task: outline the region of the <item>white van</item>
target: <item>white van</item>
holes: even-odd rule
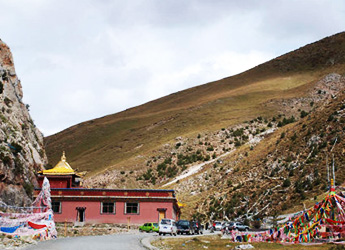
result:
[[[159,224],[159,235],[163,235],[168,234],[177,236],[177,229],[175,220],[169,219],[162,219]]]

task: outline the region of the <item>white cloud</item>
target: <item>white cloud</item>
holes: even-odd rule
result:
[[[24,92],[24,100],[31,105],[31,113],[38,127],[47,135],[53,133],[80,122],[120,111],[177,91],[239,73],[274,57],[331,34],[344,30],[345,19],[344,10],[344,2],[340,0],[329,1],[295,0],[260,1],[198,0],[185,1],[181,0],[136,0],[130,1],[54,0],[50,1],[38,0],[0,0],[1,11],[0,36],[11,48],[14,56],[17,73],[22,81]]]

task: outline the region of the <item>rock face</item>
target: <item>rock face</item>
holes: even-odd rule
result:
[[[30,204],[33,187],[37,185],[35,173],[42,169],[47,160],[43,146],[43,137],[41,133],[35,126],[30,116],[28,108],[22,101],[23,94],[21,84],[16,74],[13,61],[12,55],[8,46],[0,40],[0,200],[10,205],[24,206]]]

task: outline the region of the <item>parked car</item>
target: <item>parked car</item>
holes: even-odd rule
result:
[[[162,219],[159,224],[159,235],[163,235],[168,234],[177,236],[177,229],[175,220],[169,219]]]
[[[246,225],[236,222],[231,222],[229,225],[229,229],[232,230],[247,231],[249,231],[249,227]]]
[[[177,229],[177,234],[194,234],[194,230],[193,226],[191,222],[187,220],[180,220],[176,223]]]
[[[219,221],[215,221],[213,224],[214,230],[217,231],[221,231],[222,227],[222,223]]]
[[[141,232],[145,231],[146,232],[157,232],[159,231],[159,227],[158,223],[146,223],[144,224],[139,227],[139,231]]]
[[[192,221],[191,224],[192,222],[192,226],[194,230],[194,233],[199,234],[203,234],[203,228],[200,222],[198,221]]]
[[[231,222],[226,222],[228,221],[222,223],[222,231],[229,227]]]

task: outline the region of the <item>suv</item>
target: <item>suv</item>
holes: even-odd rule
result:
[[[192,222],[192,226],[193,228],[195,233],[198,234],[203,234],[203,230],[202,226],[199,221],[192,221],[191,224]]]
[[[159,224],[159,235],[163,235],[168,234],[177,236],[177,230],[175,220],[169,219],[162,219]]]
[[[183,233],[190,234],[194,234],[194,230],[193,226],[191,222],[186,220],[180,220],[176,223],[177,229],[177,234],[185,234]]]
[[[249,231],[249,227],[243,224],[236,222],[231,222],[229,225],[229,229],[232,230],[247,231]]]

